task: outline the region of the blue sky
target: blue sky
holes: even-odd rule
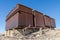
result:
[[[7,13],[8,15],[9,13],[16,5],[17,4],[19,3],[29,7],[35,10],[37,10],[41,12],[50,16],[51,17],[55,18],[56,24],[56,28],[60,28],[60,0],[0,0],[0,33],[4,32],[5,30],[6,24],[5,20],[6,20]]]

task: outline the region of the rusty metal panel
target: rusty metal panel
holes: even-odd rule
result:
[[[20,10],[28,13],[32,13],[32,9],[21,4],[17,4],[15,8],[12,10],[11,11],[7,16],[6,19],[6,21],[13,16],[16,12]]]
[[[51,27],[50,22],[50,17],[46,15],[44,15],[45,26],[47,27]]]
[[[8,15],[7,14],[6,21],[12,17],[14,14],[15,16],[15,14],[18,10],[19,9],[18,5],[12,10],[11,11]]]
[[[25,12],[32,13],[32,9],[26,6],[19,4],[18,5],[19,9]]]
[[[35,10],[34,13],[34,17],[35,15],[34,20],[35,18],[34,22],[35,20],[35,26],[38,27],[44,27],[44,23],[43,14]]]
[[[26,25],[29,26],[33,26],[33,15],[31,14],[26,14]]]
[[[15,28],[18,26],[18,15],[20,14],[16,13],[15,15],[11,17],[7,22],[6,20],[6,30],[10,29]]]
[[[55,21],[52,17],[51,20],[51,27],[54,28],[56,27],[55,22]]]
[[[25,27],[29,26],[33,26],[33,15],[31,14],[26,13],[22,12],[19,14],[19,25],[22,26],[27,26]]]

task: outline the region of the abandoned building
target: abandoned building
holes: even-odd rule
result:
[[[34,32],[37,31],[39,31],[40,28],[44,29],[45,28],[54,29],[56,27],[55,24],[55,19],[50,17],[47,15],[45,15],[42,13],[32,9],[32,8],[27,7],[21,4],[17,4],[19,5],[15,5],[17,6],[7,15],[6,20],[6,31],[16,29],[16,30],[20,29],[22,29],[20,30],[25,29],[30,30]],[[26,30],[24,30],[24,31],[25,31]],[[8,32],[7,31],[7,33],[8,33]]]

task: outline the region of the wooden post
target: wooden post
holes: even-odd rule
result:
[[[8,30],[6,30],[5,36],[10,36],[10,31]]]
[[[6,29],[5,36],[7,36],[7,31]]]
[[[39,32],[40,30],[40,35],[42,35],[42,28],[40,28],[40,29]]]

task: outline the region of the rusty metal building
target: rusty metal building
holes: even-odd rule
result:
[[[31,28],[38,28],[42,27],[42,28],[46,27],[51,28],[55,28],[55,20],[52,18],[46,15],[42,15],[44,14],[35,10],[33,11],[31,10],[34,10],[30,8],[20,4],[19,4],[7,15],[6,20],[6,30],[13,29],[13,28],[17,28],[22,29],[29,26]]]

